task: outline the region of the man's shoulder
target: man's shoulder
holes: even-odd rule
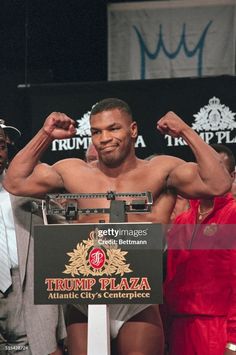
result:
[[[70,168],[74,168],[76,166],[86,166],[87,164],[86,162],[79,158],[66,158],[68,159],[63,159],[53,164],[53,166],[55,169]]]
[[[79,158],[65,158],[67,159],[62,159],[56,162],[54,165],[62,165],[66,164],[79,163],[77,164],[84,163],[85,165],[85,161]]]
[[[162,171],[167,173],[168,174],[176,168],[181,165],[186,164],[186,162],[180,158],[168,155],[161,155],[157,156],[148,161],[147,162],[150,167],[151,168],[156,169],[157,172],[161,172]]]
[[[152,163],[160,162],[163,163],[180,163],[178,164],[183,163],[187,163],[184,160],[175,156],[168,155],[164,155],[160,154],[162,155],[158,155],[149,160],[151,164]]]

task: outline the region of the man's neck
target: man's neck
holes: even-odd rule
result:
[[[212,208],[213,208],[214,203],[214,199],[212,198],[210,199],[204,199],[200,200],[200,208],[202,212],[206,211]]]
[[[110,177],[117,178],[117,177],[126,173],[131,170],[135,169],[137,167],[137,163],[138,159],[135,155],[133,155],[120,164],[118,167],[110,167],[106,165],[101,161],[98,161],[98,166],[101,171],[106,175]]]

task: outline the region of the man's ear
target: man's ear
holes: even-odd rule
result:
[[[230,175],[233,181],[234,181],[236,176],[236,172],[234,171],[230,173]]]
[[[15,144],[7,135],[6,137],[6,143],[9,145],[14,145]]]
[[[130,129],[131,137],[135,139],[137,138],[138,132],[137,124],[134,120],[130,125]]]

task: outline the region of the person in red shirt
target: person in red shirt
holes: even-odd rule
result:
[[[190,200],[190,209],[177,216],[167,238],[168,245],[167,262],[167,273],[164,285],[164,311],[167,335],[168,355],[225,355],[236,354],[236,250],[235,246],[236,218],[236,202],[230,192],[223,196],[198,200]],[[235,159],[232,153],[227,147],[220,145],[211,146],[219,153],[232,178],[232,185],[234,180]]]

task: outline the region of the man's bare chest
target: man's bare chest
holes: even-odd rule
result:
[[[65,187],[67,192],[72,193],[105,193],[109,191],[113,191],[117,193],[128,192],[132,193],[149,191],[153,194],[154,201],[163,189],[164,185],[164,180],[162,176],[158,175],[154,177],[150,175],[150,176],[143,171],[139,170],[140,171],[120,175],[115,177],[107,176],[96,171],[92,171],[85,174],[80,174],[68,175],[64,177],[64,181]],[[96,206],[107,205],[106,201],[98,199],[93,201],[86,201],[81,200],[80,202],[83,206],[87,206],[91,203],[96,204]]]

